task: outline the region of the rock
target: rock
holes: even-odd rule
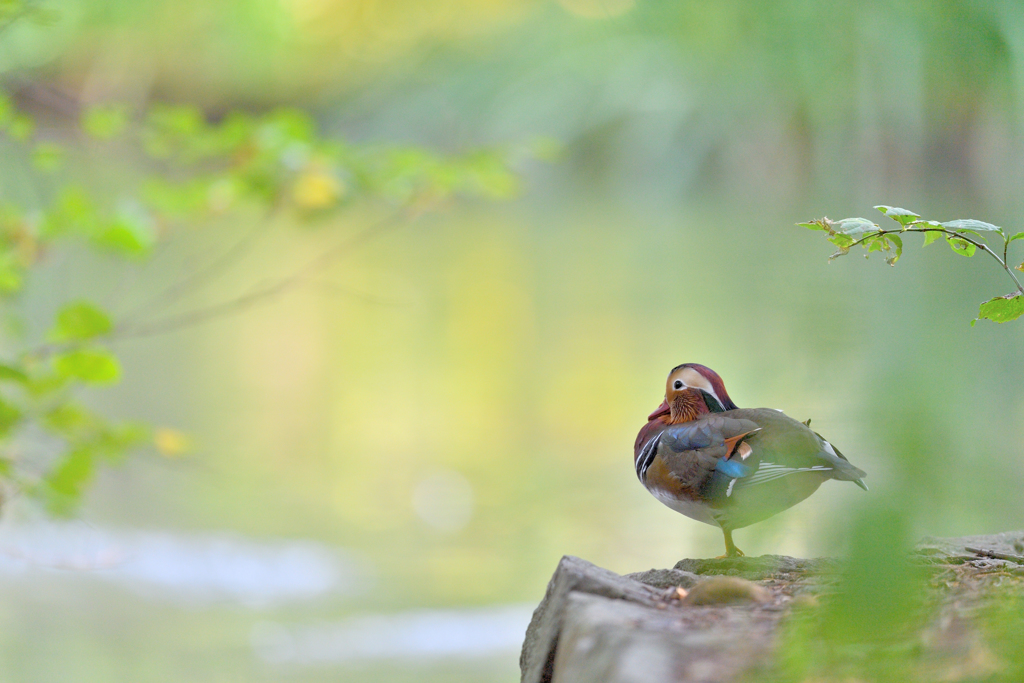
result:
[[[666,589],[674,587],[690,588],[698,582],[699,577],[694,573],[677,569],[651,569],[644,572],[635,573],[626,575],[625,578],[639,582],[655,588]]]
[[[786,595],[781,583],[772,591],[744,579],[718,576],[708,579],[678,568],[647,571],[623,577],[578,558],[567,556],[561,560],[528,627],[520,660],[523,683],[562,683],[566,681],[711,681],[753,666],[762,659],[761,647],[767,647]],[[794,558],[748,558],[762,575],[768,568],[789,570],[802,565]],[[698,591],[695,601],[684,608],[675,589],[680,586]],[[762,608],[753,618],[746,608],[723,605],[738,598]],[[656,662],[662,662],[666,677],[661,679],[651,674]],[[745,653],[726,662],[724,653],[738,648]],[[663,653],[652,660],[654,651]],[[556,662],[564,647],[561,663]]]
[[[671,569],[657,569],[621,576],[572,556],[561,559],[528,628],[520,661],[523,683],[675,683],[773,679],[777,627],[791,612],[827,609],[828,602],[817,598],[832,591],[841,565],[831,558],[805,559],[771,555],[756,558],[683,559]],[[985,641],[985,630],[977,628],[976,616],[996,591],[1012,591],[1024,601],[1024,532],[947,539],[925,538],[911,555],[930,569],[931,619],[905,647],[915,652],[918,680],[958,680],[974,672],[990,676],[1006,665]]]
[[[673,681],[693,681],[708,682],[729,680],[753,667],[768,655],[771,645],[771,620],[751,620],[741,611],[724,612],[711,624],[675,613],[573,592],[567,600],[564,631],[559,643],[551,680],[557,683],[653,683]],[[740,631],[745,635],[741,641],[735,637]]]
[[[915,553],[919,558],[944,564],[954,564],[974,561],[980,558],[998,559],[1015,564],[1024,565],[1024,555],[1019,548],[1024,548],[1024,532],[1017,531],[981,536],[970,536],[954,538],[943,538],[925,537],[915,548]]]
[[[547,588],[546,594],[535,611],[529,625],[520,659],[523,683],[538,683],[550,681],[557,644],[562,625],[566,602],[570,592],[590,594],[652,607],[662,603],[661,592],[647,585],[621,576],[576,557],[564,556],[560,562]]]

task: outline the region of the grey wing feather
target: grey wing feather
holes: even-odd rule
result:
[[[662,435],[662,442],[675,452],[679,452],[702,449],[723,444],[726,439],[757,430],[759,426],[751,420],[719,417],[712,417],[695,422],[668,428]]]
[[[738,486],[747,487],[757,484],[775,480],[799,472],[831,472],[830,478],[858,482],[860,486],[864,487],[863,483],[858,480],[866,475],[863,471],[853,466],[826,440],[816,433],[814,435],[820,440],[821,450],[816,454],[818,463],[801,467],[789,467],[763,460],[754,474],[738,482]]]

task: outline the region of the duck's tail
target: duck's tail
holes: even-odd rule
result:
[[[815,434],[821,439],[823,450],[823,454],[833,463],[833,471],[832,478],[843,481],[852,481],[865,491],[869,490],[867,485],[861,480],[866,476],[866,472],[852,465],[841,452],[837,449],[829,442],[815,432]]]
[[[833,478],[837,480],[846,481],[851,481],[867,492],[869,489],[862,479],[867,475],[864,471],[854,466],[844,459],[838,460],[837,461],[833,470]]]

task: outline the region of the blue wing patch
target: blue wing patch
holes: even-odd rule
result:
[[[751,468],[737,461],[721,459],[716,463],[716,470],[731,478],[741,478],[750,474]]]
[[[734,487],[738,481],[744,481],[746,477],[752,473],[753,469],[749,466],[733,460],[719,459],[707,486],[706,495],[713,500],[722,500],[731,497]]]

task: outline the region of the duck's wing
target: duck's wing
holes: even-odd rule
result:
[[[754,452],[750,464],[756,464],[755,470],[735,483],[736,487],[742,489],[750,488],[802,473],[815,473],[827,479],[852,481],[866,490],[866,486],[861,479],[867,474],[855,467],[829,442],[816,432],[778,412],[758,411],[767,413],[754,420],[766,428],[764,432],[748,443]]]
[[[724,481],[749,475],[755,470],[745,462],[752,450],[743,442],[759,430],[758,425],[750,420],[715,416],[679,425],[667,425],[663,423],[658,427],[652,427],[647,435],[642,432],[635,451],[635,464],[638,477],[649,488],[656,487],[678,495],[685,493],[688,497],[705,498],[705,493],[712,484],[712,479]]]

